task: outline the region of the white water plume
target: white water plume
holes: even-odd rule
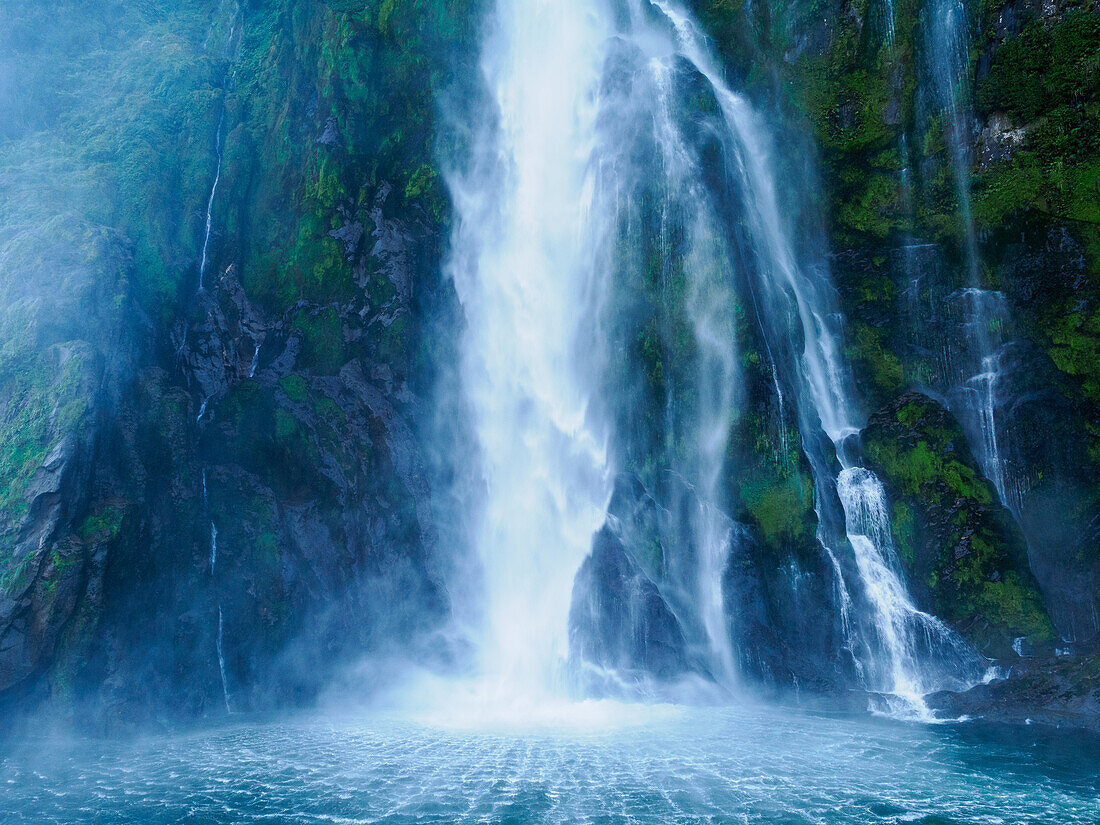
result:
[[[731,522],[721,511],[728,442],[739,389],[734,261],[741,260],[725,227],[746,227],[757,301],[768,318],[769,351],[789,352],[786,339],[803,342],[782,367],[794,376],[801,427],[824,429],[841,463],[840,489],[858,583],[846,582],[835,551],[822,539],[837,578],[845,641],[872,689],[913,697],[946,683],[957,656],[969,662],[972,651],[951,631],[914,607],[893,554],[881,484],[850,455],[849,440],[861,429],[853,383],[842,353],[841,322],[825,269],[799,260],[777,191],[775,154],[769,129],[747,100],[729,88],[689,15],[670,2],[631,0],[624,19],[600,2],[499,2],[484,52],[483,71],[496,113],[477,137],[467,170],[447,177],[459,217],[449,267],[469,323],[463,341],[462,381],[473,415],[486,493],[475,539],[483,577],[484,615],[478,638],[486,697],[557,695],[567,692],[568,612],[574,577],[604,519],[610,492],[609,425],[593,413],[601,388],[600,324],[614,271],[614,237],[642,175],[654,176],[661,254],[672,245],[664,227],[674,224],[686,283],[685,306],[694,333],[695,390],[672,467],[700,497],[688,520],[698,560],[687,600],[709,648],[709,669],[720,682],[735,682],[736,661],[723,582],[731,551]],[[733,206],[711,195],[710,186],[682,114],[689,104],[675,78],[685,67],[705,81],[716,102]],[[626,158],[632,136],[650,130],[659,168],[645,167]],[[838,484],[823,455],[814,465],[817,486]],[[874,614],[857,622],[851,583]],[[629,75],[626,92],[606,82],[610,66]],[[873,520],[866,515],[874,490],[880,493]],[[853,639],[869,622],[874,639]]]
[[[479,639],[487,702],[567,691],[568,614],[574,577],[604,516],[611,489],[604,437],[588,414],[594,387],[586,377],[582,362],[591,356],[581,332],[600,287],[599,233],[604,216],[595,200],[591,162],[596,139],[597,93],[603,46],[610,32],[587,2],[500,2],[481,64],[498,118],[478,139],[470,173],[449,177],[459,221],[449,268],[469,323],[463,342],[462,379],[473,412],[486,496],[475,537],[483,577],[484,607]]]

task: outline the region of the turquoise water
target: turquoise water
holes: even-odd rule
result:
[[[368,823],[922,823],[1100,823],[1100,756],[1094,740],[1036,729],[996,730],[966,725],[917,725],[879,719],[782,710],[734,710],[658,708],[600,727],[472,729],[389,719],[339,721],[248,722],[187,735],[146,738],[125,743],[24,743],[0,761],[0,817],[4,823]]]

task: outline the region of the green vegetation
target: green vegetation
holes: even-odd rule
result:
[[[993,50],[989,71],[976,82],[976,102],[982,114],[1005,112],[1014,124],[1026,130],[1023,146],[1013,151],[1010,160],[981,171],[975,178],[974,217],[984,226],[996,227],[1016,210],[1031,209],[1056,217],[1100,227],[1100,20],[1090,2],[1084,2],[1080,8],[1069,8],[1055,24],[1037,18]]]
[[[898,552],[919,592],[923,592],[933,612],[956,626],[982,649],[996,655],[1006,655],[1013,637],[1025,634],[1038,643],[1053,640],[1054,632],[1029,569],[1022,540],[1008,514],[999,505],[991,485],[978,472],[959,427],[947,411],[925,396],[908,394],[886,410],[876,413],[864,435],[864,448],[871,467],[881,476],[891,496],[892,527]]]
[[[808,528],[804,514],[812,507],[812,486],[807,478],[797,474],[765,481],[751,481],[740,484],[740,496],[759,527],[766,543],[773,546],[785,541],[799,541],[807,537],[806,532]]]
[[[290,400],[295,403],[302,403],[306,401],[308,387],[305,380],[300,375],[289,375],[280,379],[279,383]]]
[[[0,396],[6,400],[0,403],[0,523],[18,521],[26,511],[27,503],[23,497],[27,484],[52,450],[66,437],[75,432],[86,410],[87,404],[82,385],[82,361],[79,355],[69,356],[60,368],[51,363],[50,355],[41,356],[23,351],[6,364],[6,374],[0,374]]]
[[[77,533],[85,542],[96,541],[110,541],[117,537],[121,529],[127,510],[126,506],[122,504],[108,504],[99,511],[86,517],[77,529]]]

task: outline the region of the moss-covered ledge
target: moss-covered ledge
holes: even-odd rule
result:
[[[868,465],[881,477],[890,499],[896,544],[911,581],[912,590],[921,606],[949,622],[986,655],[996,658],[1010,655],[1014,638],[1026,635],[1035,646],[1051,643],[1055,634],[1028,566],[1025,542],[1007,510],[998,503],[993,486],[982,476],[954,417],[941,404],[917,392],[902,394],[873,415],[863,433],[863,446]]]

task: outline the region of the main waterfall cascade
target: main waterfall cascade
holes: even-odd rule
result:
[[[589,689],[578,671],[616,671],[618,686],[638,690],[656,666],[696,672],[732,691],[754,653],[738,625],[739,584],[731,572],[753,545],[752,530],[729,516],[732,443],[744,414],[742,341],[757,341],[767,356],[780,429],[795,420],[811,470],[823,575],[834,614],[817,619],[836,628],[832,657],[866,690],[903,696],[907,707],[922,712],[921,693],[968,686],[982,677],[982,660],[952,630],[912,605],[893,546],[883,486],[858,458],[859,411],[849,370],[841,355],[841,321],[818,243],[796,242],[788,194],[777,187],[780,156],[765,121],[745,97],[728,87],[687,12],[660,0],[499,1],[481,61],[492,114],[481,118],[470,154],[447,176],[458,216],[449,268],[466,315],[460,378],[474,423],[485,500],[472,536],[480,571],[473,634],[489,698],[559,696]],[[637,327],[648,325],[681,342],[687,366],[664,365],[648,336],[636,349]],[[652,532],[645,553],[632,546],[639,520],[674,526]],[[638,372],[664,393],[646,408]],[[793,599],[809,573],[790,563]],[[646,298],[656,282],[669,300]]]

